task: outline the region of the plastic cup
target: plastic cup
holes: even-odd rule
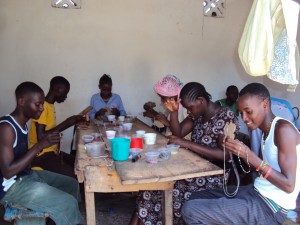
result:
[[[143,149],[143,139],[138,137],[132,137],[130,143],[130,148],[134,148]]]
[[[115,138],[116,132],[115,130],[106,130],[106,135],[107,139],[111,139]]]
[[[130,139],[126,138],[114,138],[110,140],[111,145],[111,149],[112,155],[113,160],[118,161],[122,161],[127,160],[129,156],[130,144]]]
[[[123,123],[122,127],[123,125],[123,130],[126,131],[130,131],[132,128],[132,123]]]
[[[159,157],[163,159],[168,159],[170,156],[170,151],[166,148],[162,148],[158,150],[160,154]]]
[[[124,122],[125,118],[125,116],[119,116],[118,119],[120,122]]]
[[[144,137],[145,144],[150,145],[151,145],[155,144],[156,140],[156,135],[158,134],[154,133],[146,133],[145,132]]]
[[[116,117],[115,115],[107,115],[108,120],[110,121],[114,121]]]
[[[144,134],[147,132],[144,130],[137,130],[136,133],[137,136],[140,137],[144,137]]]
[[[180,145],[173,144],[169,144],[165,147],[167,147],[167,151],[168,149],[171,153],[173,155],[177,154],[179,150],[180,146]]]

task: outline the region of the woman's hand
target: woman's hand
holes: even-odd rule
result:
[[[173,112],[178,111],[180,102],[180,99],[176,100],[173,98],[169,98],[163,103],[165,107],[169,112]]]
[[[170,126],[170,123],[166,116],[162,113],[161,112],[155,116],[155,119],[159,121],[164,125],[168,127]]]
[[[173,135],[169,135],[171,136],[167,136],[168,140],[169,140],[168,143],[169,144],[177,144],[181,146],[181,147],[185,147],[184,142],[186,140]]]

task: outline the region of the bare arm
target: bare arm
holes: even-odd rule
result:
[[[175,136],[169,136],[169,142],[175,144],[179,144],[181,147],[186,148],[187,148],[192,151],[211,160],[216,160],[223,161],[224,159],[224,155],[223,150],[217,147],[214,148],[199,144],[196,143],[185,139],[179,138]],[[230,158],[229,157],[228,153],[226,153],[226,159]]]
[[[59,142],[60,138],[59,133],[54,133],[50,134],[45,138],[32,147],[29,151],[26,152],[23,157],[17,160],[14,159],[13,145],[16,137],[14,129],[7,123],[4,123],[0,125],[1,136],[0,134],[0,166],[1,172],[6,179],[8,179],[14,176],[30,166],[31,162],[42,149]]]
[[[48,134],[54,132],[59,132],[63,131],[68,128],[76,124],[81,121],[83,121],[83,116],[79,115],[75,115],[68,118],[64,121],[53,128],[49,130],[45,131],[46,125],[42,124],[36,123],[36,127],[37,139],[40,140],[46,136]]]

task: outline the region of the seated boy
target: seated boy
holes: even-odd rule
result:
[[[58,132],[49,133],[42,138],[28,150],[28,128],[26,124],[29,119],[38,119],[43,111],[44,97],[44,92],[39,86],[31,82],[24,82],[17,87],[15,92],[17,105],[14,111],[10,114],[0,118],[0,180],[1,184],[0,189],[0,203],[4,205],[11,205],[15,204],[33,210],[38,210],[49,214],[50,218],[58,225],[76,225],[82,223],[83,219],[78,207],[79,193],[79,186],[77,181],[71,177],[65,176],[42,170],[38,171],[31,170],[31,162],[42,150],[60,141],[60,136]]]
[[[34,145],[47,134],[54,131],[60,132],[74,125],[84,118],[80,115],[75,115],[68,118],[57,126],[56,121],[55,109],[54,102],[60,103],[64,102],[70,89],[70,84],[66,78],[60,76],[56,76],[51,79],[50,83],[50,87],[48,92],[45,98],[44,106],[44,110],[41,115],[38,119],[32,119],[30,128],[29,139],[30,142],[29,147],[31,147]],[[74,176],[74,165],[64,164],[62,167],[62,161],[59,155],[59,150],[60,146],[56,144],[42,150],[33,161],[32,164],[33,167],[37,167],[57,173],[70,176]],[[74,162],[75,158],[68,154],[64,154],[64,158],[68,161]]]

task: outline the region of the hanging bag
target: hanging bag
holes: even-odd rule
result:
[[[269,70],[273,60],[274,50],[274,32],[276,21],[276,16],[278,12],[278,7],[281,7],[280,0],[254,0],[253,4],[248,17],[246,23],[239,45],[238,52],[241,62],[244,68],[247,73],[253,76],[259,76],[266,75]]]

